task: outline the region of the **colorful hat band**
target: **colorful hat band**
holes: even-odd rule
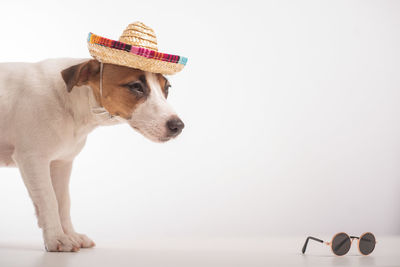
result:
[[[187,59],[186,57],[179,57],[181,56],[167,54],[144,48],[134,46],[121,42],[109,39],[96,35],[92,33],[89,33],[88,38],[88,44],[94,44],[127,52],[140,56],[151,59],[163,61],[172,63],[181,64],[184,66],[186,65]]]

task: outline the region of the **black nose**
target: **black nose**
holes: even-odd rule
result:
[[[167,127],[169,131],[171,136],[175,136],[181,133],[181,132],[184,127],[184,123],[177,117],[175,116],[173,117],[167,121]]]

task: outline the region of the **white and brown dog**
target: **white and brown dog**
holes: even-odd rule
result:
[[[86,236],[75,231],[70,218],[69,182],[73,160],[82,149],[89,133],[98,126],[116,124],[125,122],[149,139],[158,142],[164,142],[179,135],[184,125],[167,101],[169,82],[163,75],[111,64],[102,64],[96,60],[80,59],[54,59],[35,63],[0,63],[0,167],[18,167],[34,205],[38,219],[38,225],[42,228],[45,246],[48,251],[77,251],[81,248],[94,247],[94,242]]]

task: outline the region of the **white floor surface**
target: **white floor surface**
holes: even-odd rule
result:
[[[304,241],[304,237],[290,238],[240,239],[211,239],[149,240],[137,240],[129,243],[125,242],[101,244],[92,249],[83,249],[77,253],[51,253],[45,252],[39,240],[28,242],[10,241],[4,242],[0,240],[0,267],[97,267],[110,266],[121,267],[130,266],[151,267],[155,266],[166,267],[188,267],[197,266],[201,267],[216,266],[220,267],[227,266],[242,266],[246,267],[259,266],[362,266],[400,266],[400,237],[378,237],[378,242],[375,251],[369,256],[360,256],[355,244],[346,256],[340,257],[332,255],[329,247],[316,242],[310,242],[306,255],[302,255],[300,251]]]

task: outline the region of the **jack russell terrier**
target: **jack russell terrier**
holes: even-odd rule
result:
[[[93,247],[95,243],[85,235],[76,232],[71,222],[70,210],[69,182],[73,160],[83,148],[88,134],[98,126],[126,123],[146,137],[155,142],[165,142],[179,135],[184,125],[170,105],[166,101],[170,84],[163,75],[118,65],[101,63],[94,59],[51,59],[36,63],[0,63],[0,167],[18,167],[35,208],[39,227],[42,228],[44,241],[47,251],[77,251],[81,248]]]

